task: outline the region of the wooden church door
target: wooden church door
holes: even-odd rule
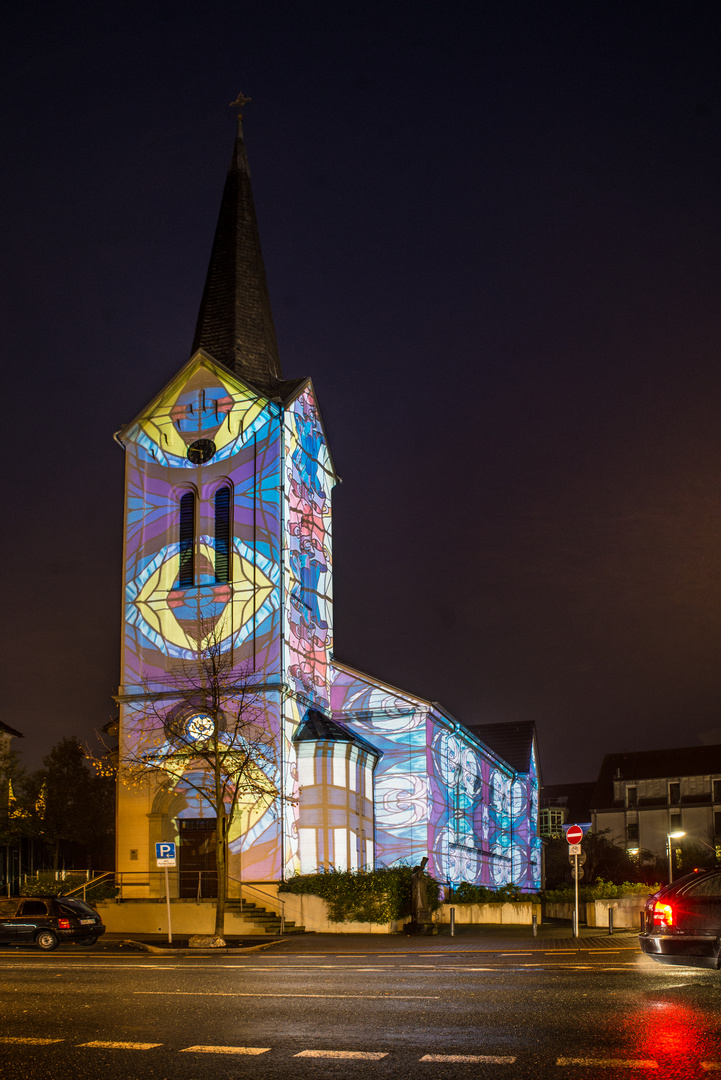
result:
[[[215,850],[217,818],[196,819],[192,818],[182,818],[178,820],[180,836],[179,855],[179,898],[218,897],[218,880],[216,854]]]

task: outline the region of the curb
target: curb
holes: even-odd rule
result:
[[[228,946],[210,949],[196,948],[183,948],[161,947],[130,939],[124,940],[118,944],[132,946],[155,955],[173,955],[180,956],[241,954],[258,952],[289,941],[289,938],[280,938],[276,941],[266,942],[252,946],[238,947]]]

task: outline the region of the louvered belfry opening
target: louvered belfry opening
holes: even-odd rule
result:
[[[193,587],[195,580],[195,496],[193,492],[186,492],[181,496],[180,505],[179,547],[180,551],[179,568],[179,585],[181,589]]]
[[[215,504],[215,583],[227,583],[230,579],[230,550],[231,524],[230,520],[231,494],[229,486],[223,486],[216,491],[214,500]]]

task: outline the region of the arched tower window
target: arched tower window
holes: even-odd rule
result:
[[[223,486],[216,490],[214,499],[215,511],[215,577],[216,583],[227,583],[230,579],[230,556],[231,522],[230,512],[231,508],[231,491],[229,486]]]
[[[195,546],[195,494],[190,491],[182,495],[180,501],[180,515],[179,538],[180,543],[179,588],[192,588],[195,582],[195,566],[194,562]]]

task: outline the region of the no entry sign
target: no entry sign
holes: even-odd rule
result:
[[[577,825],[573,825],[566,831],[566,838],[569,844],[580,844],[584,836],[582,828]]]

